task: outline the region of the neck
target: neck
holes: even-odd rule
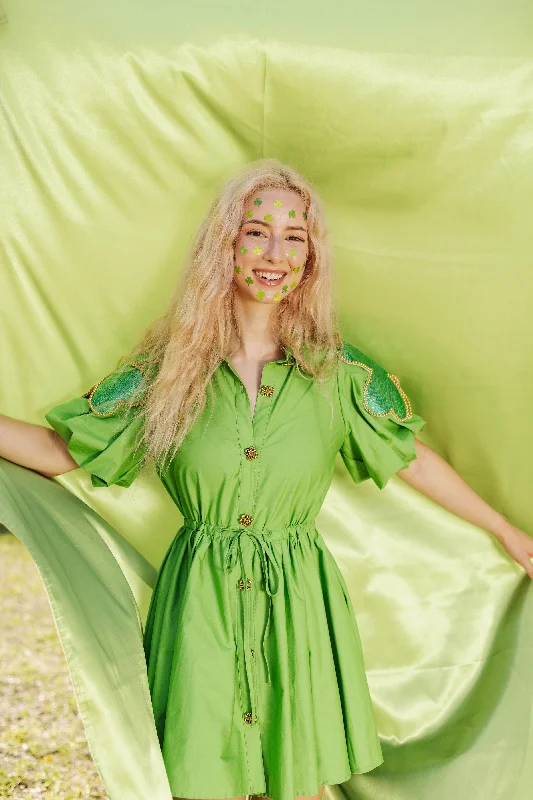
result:
[[[271,315],[277,311],[276,306],[269,304],[262,304],[254,301],[250,302],[236,296],[236,312],[241,332],[242,340],[240,344],[236,332],[232,336],[231,348],[236,348],[232,355],[233,359],[252,360],[276,360],[284,357],[284,351],[272,334],[271,329]]]

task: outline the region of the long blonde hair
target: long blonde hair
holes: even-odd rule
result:
[[[235,308],[234,255],[233,248],[241,227],[248,200],[257,190],[282,189],[296,191],[306,204],[309,247],[305,272],[296,290],[279,302],[270,317],[272,335],[279,345],[290,349],[299,371],[322,384],[332,373],[342,342],[333,307],[332,276],[333,261],[325,217],[319,197],[311,184],[293,168],[274,158],[266,158],[251,163],[224,183],[198,230],[183,271],[166,313],[149,326],[135,348],[124,360],[124,365],[143,355],[146,375],[151,375],[136,411],[144,416],[143,433],[138,446],[144,445],[144,460],[153,459],[161,469],[172,460],[188,431],[204,409],[211,377],[223,359],[232,356],[230,345],[233,331],[238,339],[237,350],[242,337]]]

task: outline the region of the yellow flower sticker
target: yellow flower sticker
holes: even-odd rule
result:
[[[273,207],[282,207],[282,201],[278,200],[276,200],[273,205],[275,206]]]
[[[261,247],[259,246],[257,246],[253,248],[253,252],[258,255],[262,254],[263,251]]]
[[[281,297],[279,293],[277,293],[273,295],[274,302],[275,300],[276,302],[281,300]]]

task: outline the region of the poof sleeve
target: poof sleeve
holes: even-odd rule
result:
[[[142,468],[144,446],[138,446],[142,431],[142,419],[127,403],[139,384],[132,372],[137,367],[132,367],[129,372],[112,373],[97,384],[83,397],[72,399],[51,409],[45,416],[46,420],[67,444],[67,448],[77,465],[91,474],[92,486],[110,486],[115,484],[124,487],[130,486]]]
[[[405,468],[416,458],[415,437],[426,426],[426,421],[412,411],[409,399],[401,387],[398,377],[390,373],[352,345],[344,343],[339,363],[339,395],[345,426],[345,436],[340,452],[343,460],[354,482],[358,483],[371,478],[380,489],[384,488],[391,476],[401,469]]]

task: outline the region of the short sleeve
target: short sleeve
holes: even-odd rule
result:
[[[371,477],[380,489],[384,488],[390,478],[399,470],[405,468],[416,458],[415,437],[426,426],[426,421],[413,412],[410,401],[400,384],[399,379],[349,343],[345,342],[339,356],[339,395],[345,426],[345,436],[340,452],[343,460],[354,482],[359,483]]]
[[[138,446],[142,433],[142,417],[134,412],[145,386],[145,372],[141,362],[136,362],[106,376],[81,397],[72,399],[51,409],[45,416],[46,420],[67,444],[69,452],[78,465],[91,474],[92,485],[98,487],[116,485],[123,487],[130,486],[142,468],[144,446]]]

